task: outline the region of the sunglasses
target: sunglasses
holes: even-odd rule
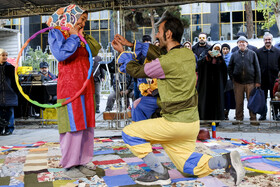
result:
[[[206,39],[206,37],[199,37],[199,39]]]

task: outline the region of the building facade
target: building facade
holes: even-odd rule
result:
[[[244,4],[243,2],[235,2],[233,3],[198,3],[182,5],[181,8],[181,15],[188,18],[190,21],[190,27],[184,31],[183,42],[187,40],[192,42],[195,41],[200,32],[206,32],[214,41],[225,39],[224,40],[236,39],[236,34],[239,32],[246,32],[246,18]],[[85,32],[91,35],[102,45],[103,49],[111,50],[109,45],[113,38],[115,33],[117,33],[117,29],[116,22],[113,21],[113,11],[102,11],[98,12],[90,13],[87,24],[85,28]],[[5,27],[20,30],[23,43],[31,36],[38,31],[48,26],[45,23],[49,16],[33,16],[31,17],[7,20]],[[261,28],[264,19],[262,13],[257,11],[255,1],[252,2],[253,15],[254,33],[255,39],[263,36],[264,32]],[[143,35],[147,34],[151,35],[151,27],[139,27],[137,32],[126,31],[126,37],[130,40],[141,40]],[[30,42],[30,46],[33,48],[40,46],[43,51],[48,51],[47,32],[41,34]],[[270,30],[274,37],[278,37],[278,29],[275,24]]]

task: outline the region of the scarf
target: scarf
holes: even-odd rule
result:
[[[58,26],[62,27],[62,26],[70,28],[74,27],[74,26],[80,17],[85,11],[78,6],[79,5],[72,4],[65,7],[59,8],[55,13],[51,15],[46,23],[49,27],[54,27]]]

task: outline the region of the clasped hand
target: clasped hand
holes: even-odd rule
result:
[[[113,41],[112,40],[112,45],[114,49],[120,53],[122,53],[124,50],[123,46],[133,47],[133,43],[132,43],[127,40],[122,36],[120,34],[116,34]]]

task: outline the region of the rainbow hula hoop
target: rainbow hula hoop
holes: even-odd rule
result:
[[[70,99],[69,99],[62,103],[57,103],[53,105],[46,104],[42,104],[38,102],[31,99],[30,98],[29,96],[24,93],[22,88],[20,84],[19,83],[19,78],[17,72],[18,67],[18,63],[23,51],[31,40],[35,38],[38,34],[45,32],[54,28],[55,27],[48,27],[37,32],[30,37],[25,43],[21,49],[17,57],[15,67],[15,78],[16,84],[20,92],[23,96],[26,99],[33,104],[40,107],[45,108],[57,108],[65,105],[71,102],[81,95],[81,94],[89,83],[90,83],[90,80],[93,69],[93,63],[92,54],[88,44],[84,38],[79,33],[79,36],[82,42],[84,42],[86,46],[86,48],[89,54],[89,57],[90,67],[88,71],[88,76],[86,80],[83,84],[82,88]],[[65,27],[61,27],[62,30],[69,30],[69,28]]]
[[[244,167],[245,170],[246,168],[246,170],[260,173],[271,174],[280,174],[280,171],[274,171],[260,170],[247,167]],[[267,158],[280,158],[280,156],[274,155],[265,155],[261,156],[255,156],[243,158],[240,160],[243,161],[252,159]]]

